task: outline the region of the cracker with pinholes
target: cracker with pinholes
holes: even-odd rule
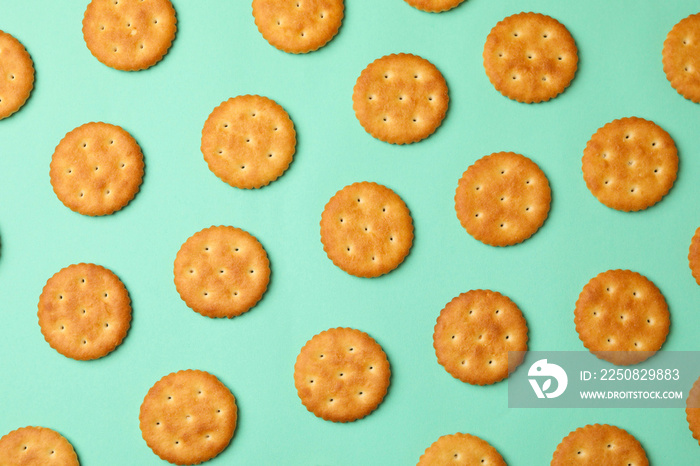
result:
[[[235,317],[247,311],[257,304],[267,289],[270,277],[269,261],[265,249],[255,237],[246,231],[230,226],[213,226],[196,233],[186,240],[178,252],[174,264],[174,281],[178,292],[187,305],[195,311],[207,317]]]
[[[520,310],[509,298],[497,292],[486,290],[471,290],[458,296],[448,303],[441,312],[434,327],[433,344],[438,362],[454,377],[464,382],[476,385],[493,384],[506,378],[521,362],[527,349],[528,333],[527,323]]]
[[[465,0],[405,0],[408,4],[418,9],[429,12],[434,12],[434,13],[446,11],[456,7]]]
[[[686,399],[686,419],[693,437],[700,443],[700,377],[693,384]]]
[[[364,69],[355,84],[353,94],[353,107],[356,117],[367,132],[376,138],[392,144],[404,144],[416,142],[428,137],[440,126],[447,112],[449,100],[447,83],[439,70],[427,60],[415,55],[402,53],[385,56],[374,61]]]
[[[259,31],[268,42],[279,50],[295,54],[312,52],[327,44],[338,32],[342,22],[344,13],[344,0],[253,0],[252,6],[255,23]]]
[[[84,14],[82,32],[87,46],[94,57],[107,66],[124,71],[133,71],[145,69],[154,65],[164,57],[171,45],[176,33],[176,14],[170,0],[92,0],[88,5]]]
[[[349,422],[365,417],[377,408],[386,395],[390,381],[390,366],[385,353],[379,344],[367,334],[359,330],[348,328],[334,328],[319,333],[306,343],[297,357],[294,369],[294,380],[298,395],[303,405],[318,417],[335,422]]]
[[[202,130],[201,150],[210,170],[221,179],[232,186],[240,188],[258,188],[266,185],[280,177],[288,168],[295,152],[296,136],[293,124],[286,111],[274,101],[268,98],[255,95],[246,95],[232,98],[224,102],[214,109],[207,119]]]
[[[695,233],[691,241],[688,258],[691,271],[692,275],[700,286],[700,228],[698,228]]]
[[[216,377],[208,372],[197,370],[183,370],[163,377],[150,388],[140,407],[139,422],[143,438],[151,450],[162,459],[178,465],[198,464],[219,455],[229,444],[233,436],[237,423],[237,407],[235,398],[229,389]]]
[[[50,178],[53,189],[60,201],[68,208],[83,215],[96,216],[107,215],[119,210],[125,206],[134,198],[140,187],[144,172],[144,164],[142,152],[138,144],[130,134],[119,126],[100,122],[91,122],[78,127],[66,134],[56,147],[50,165]]]
[[[524,103],[536,103],[552,99],[565,90],[573,79],[577,69],[578,57],[576,44],[566,27],[553,18],[538,13],[520,13],[508,17],[498,23],[488,35],[483,52],[483,62],[486,73],[493,86],[506,97]]]
[[[455,207],[458,219],[467,232],[476,239],[486,244],[494,246],[506,246],[519,243],[529,238],[542,226],[548,215],[551,201],[551,192],[548,180],[537,164],[522,155],[510,152],[499,152],[479,159],[465,171],[459,181],[455,196]]]
[[[485,440],[473,435],[462,433],[455,434],[442,436],[426,449],[424,453],[419,459],[418,466],[441,466],[445,465],[466,466],[480,465],[501,466],[507,466],[499,452]]]
[[[696,13],[685,18],[675,25],[668,34],[663,45],[662,58],[663,68],[667,78],[673,88],[684,97],[696,103],[700,103],[700,13]]]
[[[667,304],[661,292],[650,280],[638,273],[627,270],[610,270],[599,274],[587,283],[580,294],[575,307],[575,325],[580,339],[588,350],[598,357],[618,365],[636,364],[649,358],[663,345],[669,330],[670,316]]]
[[[38,319],[42,334],[49,345],[64,356],[79,360],[88,360],[102,357],[112,351],[122,342],[130,326],[132,310],[128,293],[124,285],[114,273],[100,265],[82,263],[71,265],[54,274],[46,283],[39,299],[38,310]]]
[[[648,466],[649,463],[644,449],[637,439],[626,431],[616,426],[595,424],[578,428],[567,435],[556,448],[551,462],[551,466],[579,465],[584,466],[614,465],[627,466]]]
[[[14,37],[6,32],[0,31],[0,120],[13,114],[23,106],[28,98],[33,88],[34,80],[34,72],[33,61],[23,45]]]
[[[372,182],[359,182],[345,187],[334,195],[325,206],[321,220],[321,239],[324,250],[334,264],[349,274],[361,277],[376,277],[389,272],[397,267],[408,254],[413,242],[413,224],[409,210],[401,198],[389,188]]]
[[[598,129],[587,143],[582,160],[583,177],[589,190],[603,204],[613,209],[625,211],[636,211],[645,209],[659,202],[669,191],[676,180],[679,160],[676,147],[673,140],[667,132],[653,122],[641,118],[632,117],[615,120]]]
[[[0,438],[0,465],[7,466],[34,465],[79,466],[79,461],[73,447],[67,439],[57,432],[49,428],[29,426],[12,431]]]

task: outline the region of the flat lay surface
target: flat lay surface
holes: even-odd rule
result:
[[[526,320],[528,350],[586,351],[573,324],[576,302],[587,281],[606,270],[628,269],[646,277],[664,294],[671,326],[661,351],[698,350],[700,288],[688,268],[688,247],[700,221],[700,105],[684,98],[670,85],[661,61],[665,38],[676,23],[699,10],[693,1],[657,2],[467,0],[443,14],[420,11],[402,0],[346,0],[341,27],[327,44],[308,54],[285,53],[271,45],[257,29],[250,2],[173,0],[177,22],[175,38],[161,61],[142,71],[127,72],[107,67],[92,55],[83,38],[82,24],[87,2],[0,2],[0,29],[18,39],[31,56],[36,74],[29,100],[0,124],[0,436],[24,426],[43,426],[57,431],[71,443],[82,465],[166,464],[149,449],[139,430],[139,409],[150,388],[169,373],[190,369],[209,372],[230,390],[238,410],[232,443],[207,464],[372,465],[414,464],[440,436],[464,432],[485,440],[511,465],[545,465],[568,433],[588,424],[610,424],[625,430],[640,442],[651,464],[695,464],[700,456],[700,447],[689,430],[684,409],[508,409],[507,380],[479,387],[453,378],[437,361],[432,336],[440,311],[455,297],[470,290],[494,290],[511,299]],[[387,355],[391,373],[389,389],[376,410],[355,422],[335,423],[316,417],[304,407],[295,388],[294,365],[303,345],[321,331],[341,326],[368,333]],[[111,270],[127,289],[132,309],[130,326],[121,344],[103,358],[83,362],[62,356],[45,341],[37,317],[39,299],[48,279],[67,265],[91,262]],[[584,148],[599,128],[625,116],[652,121],[669,134],[677,149],[679,172],[667,195],[646,210],[627,212],[608,208],[589,191],[581,171]],[[521,154],[539,166],[551,188],[551,201],[545,222],[520,244],[498,247],[486,245],[466,232],[455,212],[455,195],[461,175],[480,158],[499,151]],[[186,305],[174,284],[174,262],[182,244],[197,232],[219,224],[242,229],[260,242],[269,260],[269,282],[258,304],[232,319],[204,317]],[[407,257],[393,270],[376,278],[361,278],[342,271],[325,254],[320,233],[321,216],[328,201],[343,187],[365,181],[382,184],[398,195],[410,212],[414,238]],[[92,217],[70,211],[54,193],[49,172],[53,153],[67,132],[92,121],[121,126],[141,147],[144,165],[142,184],[131,201],[114,214]],[[234,188],[211,172],[202,152],[202,128],[215,107],[238,95],[261,95],[279,104],[292,120],[297,142],[290,165],[278,178],[259,189]],[[378,58],[400,52],[422,57],[437,68],[448,86],[449,105],[441,125],[423,141],[391,145],[368,135],[353,110],[353,89],[362,71]],[[504,18],[525,11],[547,14],[565,26],[576,44],[579,64],[569,87],[549,101],[525,105],[500,94],[484,71],[484,46],[491,29]]]

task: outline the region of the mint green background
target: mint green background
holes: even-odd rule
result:
[[[513,298],[529,321],[531,350],[582,350],[573,325],[573,306],[583,285],[600,271],[625,267],[647,275],[663,292],[671,309],[672,327],[664,350],[698,350],[700,290],[686,265],[689,242],[700,221],[699,106],[679,96],[666,80],[661,63],[662,42],[674,23],[699,10],[696,1],[610,0],[469,0],[450,12],[430,15],[399,0],[346,0],[346,17],[338,37],[317,52],[299,56],[279,52],[262,38],[252,20],[250,0],[174,0],[179,19],[177,39],[163,61],[147,71],[122,73],[97,62],[85,47],[80,28],[86,1],[0,1],[0,28],[16,36],[28,49],[36,66],[36,87],[25,107],[0,125],[0,435],[27,424],[56,428],[73,443],[83,465],[165,464],[148,449],[138,429],[138,409],[145,393],[160,377],[179,369],[196,368],[215,373],[236,395],[241,419],[231,446],[208,464],[299,465],[415,464],[425,448],[442,435],[468,431],[491,442],[512,465],[545,465],[566,433],[588,423],[612,423],[628,430],[642,442],[653,464],[698,464],[700,448],[689,432],[683,409],[520,410],[507,408],[507,382],[479,388],[453,379],[436,361],[432,345],[433,326],[441,308],[457,294],[475,288],[495,289]],[[319,420],[301,405],[293,385],[293,364],[301,346],[316,333],[336,325],[364,329],[383,346],[392,365],[392,383],[385,401],[367,418],[347,425]],[[36,307],[44,282],[60,268],[85,260],[111,268],[125,283],[133,302],[133,325],[124,343],[104,359],[82,363],[61,356],[44,341],[37,324]],[[646,211],[626,214],[603,207],[588,191],[580,173],[582,150],[596,128],[625,115],[653,119],[674,137],[681,159],[678,180],[666,199]],[[454,214],[453,197],[459,176],[477,158],[504,149],[530,156],[547,174],[554,194],[550,216],[540,231],[521,245],[498,249],[481,244],[464,231]],[[182,242],[201,228],[222,224],[238,226],[256,235],[268,252],[273,272],[269,291],[251,312],[231,320],[212,320],[194,313],[180,300],[172,280],[173,259]],[[299,136],[295,160],[283,177],[261,190],[244,191],[227,186],[209,171],[199,150],[201,126],[212,109],[228,97],[249,93],[269,96],[288,110]],[[319,240],[319,220],[325,202],[346,184],[367,179],[395,189],[412,211],[416,237],[410,255],[396,271],[377,279],[357,279],[336,268],[326,257]],[[145,153],[146,173],[140,193],[124,210],[104,218],[88,218],[67,210],[52,193],[48,172],[53,149],[66,132],[90,120],[120,124],[136,138]],[[351,105],[352,86],[364,67],[374,59],[393,52],[417,53],[436,64],[450,86],[450,109],[442,126],[427,140],[407,146],[392,146],[368,136],[356,120]],[[495,92],[483,70],[481,55],[487,33],[500,19],[523,10],[550,14],[567,26],[579,46],[580,68],[570,88],[551,102],[529,106],[512,101]]]

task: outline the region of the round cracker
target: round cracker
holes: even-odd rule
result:
[[[688,258],[691,271],[692,275],[700,286],[700,228],[698,228],[695,233],[691,241]]]
[[[174,264],[174,282],[179,295],[191,309],[207,317],[235,317],[247,311],[257,304],[267,289],[270,277],[269,261],[265,249],[255,237],[246,231],[230,226],[213,226],[196,233],[186,240],[178,252]]]
[[[615,120],[598,129],[587,143],[582,160],[583,177],[589,190],[603,204],[613,209],[625,211],[636,211],[645,209],[659,202],[670,190],[676,179],[678,167],[678,159],[677,150],[673,140],[667,132],[653,122],[636,117]]]
[[[586,466],[613,465],[640,466],[648,466],[649,463],[644,449],[636,438],[623,429],[615,426],[594,424],[578,428],[567,435],[556,448],[551,462],[551,466],[577,465]]]
[[[413,224],[409,210],[401,198],[389,188],[373,182],[358,182],[341,189],[327,203],[321,216],[321,240],[325,252],[334,264],[349,274],[360,277],[376,277],[389,272],[397,267],[409,253],[413,240]]]
[[[303,405],[318,417],[335,422],[349,422],[365,417],[377,408],[386,395],[390,381],[390,366],[385,353],[377,342],[367,334],[359,330],[348,328],[333,328],[317,334],[303,346],[296,360],[294,368],[294,380],[298,395]]]
[[[579,296],[574,313],[576,330],[585,347],[597,357],[618,365],[636,364],[654,355],[663,345],[670,327],[670,314],[664,297],[658,288],[649,280],[641,274],[627,270],[610,270],[599,274],[586,284]]]
[[[700,443],[700,377],[693,384],[686,399],[686,418],[693,437]]]
[[[14,36],[0,30],[0,119],[4,119],[19,110],[26,102],[33,88],[35,71],[31,57],[22,44]]]
[[[46,283],[39,299],[38,310],[38,319],[42,334],[49,345],[64,356],[79,360],[89,360],[102,357],[114,350],[124,339],[130,326],[132,310],[128,293],[124,285],[114,273],[104,267],[94,264],[79,263],[71,265],[54,274]]]
[[[73,447],[67,439],[57,432],[49,428],[28,426],[13,431],[0,438],[0,464],[9,466],[16,465],[44,465],[67,466],[79,466],[79,461]]]
[[[462,433],[455,434],[442,436],[429,447],[428,447],[420,458],[417,466],[442,466],[447,464],[457,466],[487,465],[492,466],[507,466],[499,452],[485,440],[473,435]]]
[[[548,215],[551,201],[551,192],[548,180],[537,164],[522,155],[510,152],[499,152],[479,159],[465,171],[459,181],[455,196],[455,207],[458,219],[467,232],[476,239],[486,244],[494,246],[506,246],[519,243],[529,238],[542,226]]]
[[[174,40],[177,28],[176,12],[169,0],[92,0],[88,5],[84,14],[82,31],[85,42],[92,55],[105,65],[122,71],[133,71],[145,69],[154,65],[164,57]]]
[[[240,188],[258,188],[266,185],[280,177],[288,168],[295,152],[296,136],[293,124],[286,111],[273,100],[255,95],[246,95],[232,98],[222,103],[212,111],[205,123],[202,131],[201,150],[210,170],[219,178],[232,186]]]
[[[507,378],[521,362],[527,349],[528,333],[527,323],[520,309],[507,297],[497,292],[486,290],[471,290],[456,297],[441,311],[434,328],[433,343],[438,362],[454,377],[464,382],[476,385],[492,384]]]
[[[673,88],[684,97],[696,103],[700,103],[700,12],[686,17],[675,25],[668,34],[663,45],[662,58],[663,68],[667,78]]]
[[[208,372],[197,370],[183,370],[163,377],[150,388],[141,405],[139,419],[142,436],[151,450],[162,459],[178,465],[188,464],[197,464],[215,457],[227,447],[233,436],[237,422],[237,407],[235,398],[228,388],[216,377]]]
[[[126,206],[136,195],[142,182],[144,171],[143,155],[138,144],[130,134],[119,126],[101,122],[91,122],[80,126],[67,133],[55,149],[50,165],[50,177],[53,190],[61,202],[70,209],[83,215],[94,216],[108,215]]]
[[[536,103],[549,100],[561,93],[569,86],[577,70],[578,57],[576,44],[566,27],[553,18],[542,14],[522,12],[508,17],[496,24],[487,37],[483,53],[483,62],[486,73],[493,86],[504,96],[522,103]]]
[[[295,54],[312,52],[327,44],[338,32],[342,22],[344,13],[344,0],[290,0],[286,1],[272,0],[253,0],[252,5],[255,23],[259,31],[268,42],[279,50]]]
[[[456,7],[465,0],[405,0],[408,4],[420,10],[434,13],[446,11]]]
[[[439,70],[427,60],[415,55],[402,53],[385,56],[374,61],[363,70],[354,87],[353,96],[353,107],[356,116],[363,128],[374,137],[383,141],[394,144],[404,144],[416,142],[428,137],[439,127],[447,112],[449,100],[447,83]]]

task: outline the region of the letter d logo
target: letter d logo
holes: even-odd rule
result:
[[[547,359],[541,359],[532,364],[528,372],[528,376],[533,377],[548,377],[544,382],[541,387],[536,379],[528,379],[535,393],[538,398],[555,398],[564,393],[568,383],[568,378],[566,373],[559,365],[547,363]],[[551,386],[552,377],[558,382],[555,391],[548,392]]]

